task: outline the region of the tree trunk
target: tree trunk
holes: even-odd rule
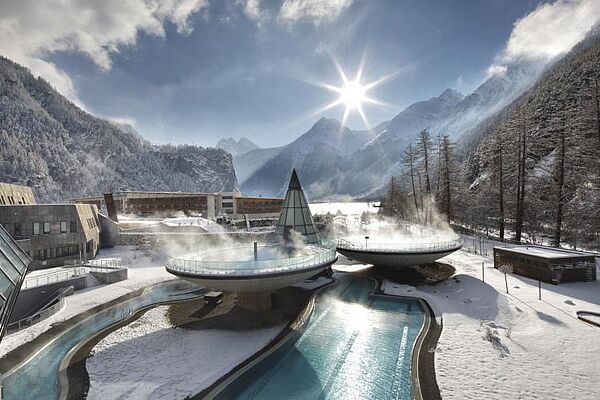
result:
[[[499,233],[500,239],[504,239],[505,229],[505,224],[504,201],[504,194],[503,171],[503,164],[502,145],[501,138],[499,138],[498,144],[498,157],[499,189],[499,197],[498,195],[500,217],[499,220]]]
[[[525,176],[526,170],[525,166],[527,155],[526,156],[527,146],[527,127],[523,118],[521,122],[520,141],[518,181],[517,198],[517,210],[515,232],[515,239],[519,244],[522,239],[522,232],[524,221],[524,209],[525,187]]]

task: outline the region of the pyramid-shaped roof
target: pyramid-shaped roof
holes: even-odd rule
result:
[[[291,231],[294,230],[304,236],[307,243],[318,243],[319,239],[313,222],[311,213],[304,193],[299,180],[295,169],[293,169],[283,207],[277,226],[277,234],[282,236],[286,240],[290,238]]]

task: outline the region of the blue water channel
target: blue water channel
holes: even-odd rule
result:
[[[3,385],[3,400],[52,399],[58,399],[60,395],[59,373],[60,363],[70,350],[85,339],[106,328],[122,320],[138,310],[156,303],[171,302],[196,298],[202,295],[205,291],[182,281],[169,281],[148,288],[140,295],[92,315],[66,330],[62,334],[27,361],[4,378]]]
[[[335,287],[326,291],[320,298],[305,330],[243,374],[217,395],[218,399],[412,399],[410,366],[413,347],[424,322],[424,311],[418,301],[413,300],[370,295],[375,283],[365,277],[343,276]]]

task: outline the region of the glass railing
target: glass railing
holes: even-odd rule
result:
[[[344,249],[361,251],[380,252],[436,252],[450,250],[455,250],[461,247],[461,243],[460,238],[457,237],[456,239],[432,242],[414,243],[379,243],[366,240],[361,243],[355,242],[340,238],[337,242],[337,247],[342,250]]]
[[[303,254],[286,257],[283,253],[271,259],[263,260],[225,261],[206,259],[196,260],[183,257],[168,257],[166,266],[169,269],[180,272],[203,275],[232,275],[265,274],[306,269],[320,265],[333,262],[336,257],[336,249],[334,245],[318,244],[303,246]],[[233,253],[238,251],[242,254],[248,250],[247,248],[232,248],[220,250],[218,254]],[[271,246],[259,246],[259,250],[262,247],[273,247]]]

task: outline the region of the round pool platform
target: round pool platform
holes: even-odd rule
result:
[[[216,290],[232,292],[257,292],[272,291],[298,283],[319,273],[337,261],[336,249],[334,245],[314,244],[308,244],[298,249],[283,245],[258,245],[256,255],[252,245],[240,247],[208,250],[177,257],[168,257],[166,268],[168,272],[187,280],[197,285]]]
[[[400,268],[431,263],[460,249],[462,244],[459,239],[454,239],[448,240],[405,243],[377,243],[366,240],[361,243],[343,239],[338,239],[337,247],[337,251],[348,258],[368,264],[390,268]]]

